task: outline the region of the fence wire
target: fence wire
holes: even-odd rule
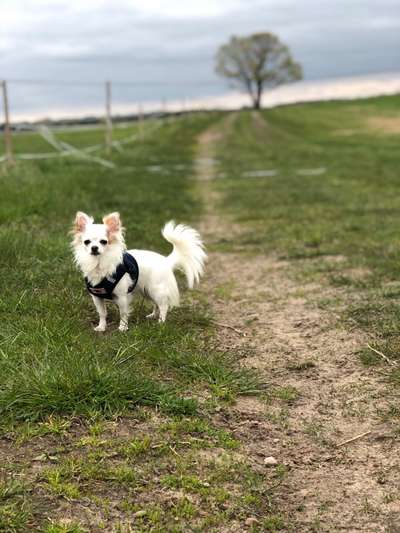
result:
[[[137,142],[144,135],[149,135],[162,124],[162,118],[186,113],[186,99],[182,100],[180,109],[176,109],[167,111],[167,103],[164,98],[157,104],[146,103],[147,113],[143,109],[143,104],[138,102],[130,104],[134,111],[118,116],[112,114],[112,105],[118,101],[112,102],[112,86],[146,86],[150,82],[84,82],[69,80],[42,80],[12,79],[5,81],[1,81],[1,86],[4,116],[3,129],[3,134],[5,145],[5,154],[0,156],[0,164],[5,163],[11,165],[20,160],[37,160],[73,157],[95,163],[108,168],[115,168],[115,163],[109,160],[105,154],[97,154],[96,152],[104,151],[109,152],[113,149],[121,153],[129,143]],[[47,85],[52,86],[60,84],[81,87],[101,87],[105,89],[103,96],[104,113],[91,113],[90,106],[86,107],[87,111],[87,117],[66,118],[54,120],[26,121],[13,122],[8,101],[8,86],[21,85]],[[98,125],[101,129],[103,123],[104,141],[83,148],[60,139],[58,134],[53,130],[59,126],[75,126]],[[14,150],[13,142],[17,136],[26,130],[38,134],[54,151],[46,151],[19,153]],[[122,139],[113,139],[113,123],[123,121],[137,123],[139,131]],[[194,81],[190,81],[185,85],[192,86],[199,85]],[[173,85],[167,80],[158,85]],[[82,93],[82,104],[88,96]],[[215,85],[215,83],[206,83],[203,85]],[[76,115],[83,115],[78,110]]]

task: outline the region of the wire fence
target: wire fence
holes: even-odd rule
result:
[[[19,160],[34,160],[73,157],[93,162],[106,167],[111,168],[116,165],[106,157],[114,150],[122,151],[124,146],[139,140],[144,135],[148,135],[160,126],[163,119],[169,116],[185,114],[189,112],[186,98],[182,98],[179,103],[169,108],[165,97],[145,109],[144,103],[136,103],[134,112],[119,114],[113,113],[113,89],[120,87],[145,87],[150,85],[167,86],[174,86],[176,82],[163,81],[147,82],[112,81],[98,82],[86,82],[73,80],[17,79],[1,80],[0,88],[3,107],[3,123],[0,127],[3,131],[4,149],[4,155],[0,155],[0,163],[12,166]],[[47,119],[39,121],[12,121],[9,102],[10,86],[13,90],[15,86],[33,85],[49,87],[65,86],[70,87],[76,87],[79,91],[82,87],[100,89],[103,93],[104,112],[92,114],[87,106],[85,116],[73,118]],[[103,141],[81,148],[60,139],[58,135],[59,128],[72,126],[83,128],[87,127],[100,128],[103,132]],[[20,152],[14,148],[15,135],[22,132],[34,132],[48,145],[51,151],[28,152]],[[137,124],[136,132],[123,138],[115,138],[114,134],[117,123],[133,121]],[[213,82],[205,82],[187,81],[179,84],[179,86],[194,87],[203,86],[215,87],[220,84]]]

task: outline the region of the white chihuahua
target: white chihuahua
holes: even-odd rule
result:
[[[153,302],[153,311],[148,317],[164,322],[169,309],[179,305],[179,290],[173,270],[181,269],[186,277],[188,287],[192,288],[198,282],[203,272],[206,255],[201,237],[197,231],[185,225],[175,225],[174,221],[167,222],[162,231],[163,237],[174,246],[172,253],[166,257],[151,251],[134,249],[126,251],[124,232],[119,213],[111,213],[103,218],[103,224],[95,224],[93,218],[82,212],[77,212],[73,229],[74,237],[72,244],[75,260],[85,277],[86,285],[91,295],[99,315],[99,323],[94,331],[105,331],[107,313],[105,300],[110,299],[117,303],[120,313],[119,331],[128,330],[128,320],[131,302],[135,293],[139,292]]]

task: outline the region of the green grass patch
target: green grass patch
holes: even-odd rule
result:
[[[185,390],[190,383],[196,388],[207,387],[219,398],[232,398],[237,394],[255,392],[260,386],[250,373],[238,369],[228,357],[222,357],[200,342],[200,337],[209,326],[208,312],[203,304],[194,303],[172,313],[165,327],[147,323],[142,302],[138,302],[132,315],[131,330],[122,335],[112,330],[100,337],[91,331],[96,314],[71,257],[68,232],[75,212],[80,209],[99,217],[110,211],[120,210],[126,228],[128,245],[168,252],[169,246],[160,235],[161,226],[170,219],[193,223],[201,211],[192,193],[190,179],[197,135],[216,119],[217,115],[203,114],[192,120],[178,120],[160,125],[159,129],[111,156],[117,168],[109,169],[75,159],[46,160],[33,163],[20,163],[7,175],[1,178],[2,195],[0,202],[0,251],[3,257],[0,273],[7,282],[0,298],[0,313],[3,326],[0,335],[0,370],[2,377],[0,392],[0,412],[3,424],[15,421],[41,421],[52,415],[82,415],[91,417],[98,413],[108,415],[141,406],[152,406],[166,413],[186,415],[196,412],[196,400],[187,396]],[[95,142],[96,130],[89,130],[62,134],[77,144]],[[39,150],[34,134],[21,135],[22,149]],[[115,135],[132,133],[120,127]],[[117,320],[112,310],[111,320]]]
[[[46,525],[42,528],[43,533],[87,533],[89,529],[87,529],[75,524],[62,524],[52,523],[47,525]]]
[[[25,485],[20,481],[3,476],[0,480],[0,531],[4,531],[12,533],[15,532],[22,531],[26,528],[31,516],[31,508],[28,502],[26,493],[27,489]]]

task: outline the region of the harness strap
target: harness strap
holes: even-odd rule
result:
[[[98,284],[93,286],[89,281],[87,277],[85,277],[86,288],[91,294],[100,298],[109,299],[113,299],[113,292],[115,288],[124,275],[128,273],[131,279],[132,283],[128,289],[128,293],[132,292],[136,286],[139,275],[139,268],[136,260],[132,255],[124,251],[122,261],[117,267],[114,273],[102,279]]]

